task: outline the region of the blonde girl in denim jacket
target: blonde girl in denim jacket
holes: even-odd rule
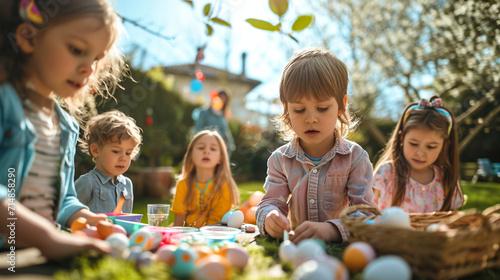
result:
[[[74,186],[74,159],[79,129],[78,124],[66,111],[76,114],[83,113],[83,100],[91,98],[97,94],[107,95],[118,81],[124,62],[115,45],[121,23],[111,6],[104,0],[74,0],[70,1],[21,0],[17,1],[2,1],[0,5],[0,113],[0,220],[14,224],[15,234],[5,226],[0,227],[0,245],[4,240],[11,251],[17,247],[37,247],[45,257],[52,259],[65,257],[89,249],[109,251],[109,244],[100,240],[75,236],[57,229],[56,224],[69,228],[73,221],[84,216],[91,225],[108,218],[104,215],[97,215],[88,210],[77,198]]]
[[[268,169],[264,189],[266,193],[259,204],[256,212],[257,224],[262,234],[267,234],[273,237],[282,237],[285,231],[294,230],[294,234],[289,239],[295,243],[308,238],[318,238],[324,241],[342,242],[347,240],[347,233],[339,219],[339,213],[350,205],[365,204],[374,206],[371,185],[373,168],[367,153],[357,144],[345,139],[351,123],[347,105],[348,74],[346,65],[327,49],[321,48],[307,48],[295,53],[283,70],[280,85],[280,99],[285,111],[275,119],[278,128],[284,139],[291,141],[273,152],[268,160]],[[358,216],[365,213],[353,213]]]

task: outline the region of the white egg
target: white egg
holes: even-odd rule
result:
[[[297,280],[316,280],[320,279],[325,280],[335,280],[334,275],[329,267],[325,264],[320,263],[315,260],[310,260],[305,262],[298,267],[297,268],[292,275],[292,279]]]
[[[449,230],[449,228],[448,226],[444,224],[435,223],[430,225],[426,228],[426,231],[433,232],[445,232]]]
[[[129,242],[129,240],[127,236],[120,233],[113,233],[106,238],[106,241],[110,244],[111,248],[120,250],[122,251],[128,248]]]
[[[282,262],[292,262],[296,253],[297,249],[297,247],[294,243],[289,240],[285,240],[280,244],[278,253],[279,257]]]
[[[402,228],[411,228],[409,215],[401,208],[396,206],[392,206],[382,211],[382,215],[379,218],[377,222],[380,225],[395,227]]]
[[[387,255],[378,258],[369,263],[367,267],[363,271],[363,280],[410,280],[412,275],[411,269],[407,262],[399,256]]]
[[[316,241],[312,239],[306,239],[302,241],[297,245],[297,250],[294,256],[293,261],[294,266],[297,267],[308,260],[319,260],[325,257],[326,253],[324,248]]]
[[[162,240],[163,236],[162,237],[161,233],[149,231],[145,228],[141,228],[143,229],[138,230],[131,235],[130,238],[129,247],[135,246],[139,246],[145,250],[156,250],[160,244]]]
[[[240,228],[243,223],[244,219],[244,215],[242,211],[238,210],[236,210],[228,217],[227,221],[227,225],[230,227],[236,228]]]

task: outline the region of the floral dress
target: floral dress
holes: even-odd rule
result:
[[[439,170],[436,166],[433,166],[434,170],[434,178],[429,184],[422,184],[410,178],[408,184],[407,182],[405,197],[400,207],[409,213],[425,213],[437,211],[440,211],[444,200],[444,194],[441,176]],[[375,196],[375,203],[381,210],[390,207],[391,205],[394,192],[394,177],[392,172],[390,163],[386,163],[382,165],[374,176],[372,183],[372,187],[376,190],[380,191],[380,194]],[[456,209],[462,206],[464,201],[462,192],[458,181],[457,183],[458,187],[453,196],[451,204],[451,209]]]

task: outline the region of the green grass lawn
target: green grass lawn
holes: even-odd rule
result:
[[[463,209],[475,208],[481,211],[493,205],[500,203],[500,183],[483,182],[479,182],[475,184],[465,181],[461,181],[461,186],[464,193],[467,197],[467,202]]]

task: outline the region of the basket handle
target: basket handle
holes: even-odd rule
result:
[[[491,215],[492,217],[494,213],[499,211],[500,209],[500,204],[497,204],[490,207],[489,207],[482,212],[483,215],[489,217]],[[496,217],[498,218],[494,218],[489,222],[495,223],[500,220],[500,218]]]
[[[354,205],[350,206],[342,211],[339,217],[342,218],[342,217],[346,217],[353,213],[357,211],[365,211],[374,213],[376,215],[381,215],[381,213],[379,209],[377,207],[365,204],[356,204],[358,205]]]
[[[492,227],[490,221],[489,221],[487,216],[484,215],[480,212],[475,209],[469,209],[467,210],[458,212],[454,215],[449,218],[446,222],[446,224],[451,225],[454,223],[473,217],[479,218],[481,220],[481,224],[480,227],[483,227],[490,232],[492,231]]]

